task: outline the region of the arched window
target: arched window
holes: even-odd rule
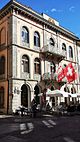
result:
[[[0,89],[0,108],[3,108],[4,106],[4,88],[2,86]]]
[[[73,58],[73,50],[71,46],[69,46],[69,57],[72,58]]]
[[[37,58],[35,58],[34,63],[34,73],[37,74],[41,74],[41,64],[39,59]]]
[[[27,55],[23,55],[22,58],[22,72],[26,72],[29,73],[29,59]]]
[[[51,38],[49,40],[49,44],[52,46],[56,45],[55,44],[54,40]]]
[[[64,91],[69,93],[70,92],[68,87],[66,87],[65,86]]]
[[[53,85],[52,87],[51,85],[51,91],[55,90],[54,89]]]
[[[65,69],[66,65],[66,64],[64,64],[63,66]]]
[[[62,43],[62,50],[66,51],[66,47],[65,43]]]
[[[38,32],[34,32],[34,46],[40,47],[40,36]]]
[[[76,90],[73,86],[71,89],[71,93],[74,94],[76,93]]]
[[[51,73],[55,73],[56,70],[54,62],[51,62],[50,65],[50,71]]]
[[[1,57],[0,58],[0,75],[5,74],[5,57],[3,56]]]
[[[24,26],[22,28],[22,42],[29,43],[29,33],[28,29]]]

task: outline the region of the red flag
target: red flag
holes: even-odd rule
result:
[[[64,73],[64,69],[62,67],[62,69],[58,74],[58,82],[63,81],[61,80],[65,77]]]
[[[68,82],[70,82],[74,81],[77,77],[76,75],[77,75],[73,66],[72,63],[69,63],[64,69],[64,74],[66,77]]]

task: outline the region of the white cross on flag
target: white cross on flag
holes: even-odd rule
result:
[[[64,74],[66,77],[68,82],[70,82],[74,81],[77,77],[75,70],[72,64],[73,63],[69,63],[64,69]]]

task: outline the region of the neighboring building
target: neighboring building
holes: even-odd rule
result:
[[[11,0],[9,3],[0,10],[0,112],[9,113],[14,112],[16,108],[22,105],[29,108],[31,106],[31,102],[35,95],[36,101],[37,99],[37,104],[41,104],[45,102],[46,100],[46,92],[47,88],[50,88],[51,90],[58,89],[66,90],[72,93],[76,93],[79,92],[80,86],[79,87],[80,80],[78,77],[76,80],[69,84],[66,82],[65,77],[62,81],[58,82],[57,79],[57,73],[56,73],[59,66],[64,66],[71,62],[76,70],[77,74],[79,74],[78,70],[79,72],[80,61],[78,65],[78,53],[80,46],[79,42],[79,38],[69,31],[60,26],[59,24],[60,23],[55,20],[44,14],[39,14],[31,9],[31,8],[23,5],[19,3],[14,0]],[[55,97],[51,99],[51,101],[54,106],[58,102],[60,102],[60,98],[56,97]],[[71,100],[64,98],[63,97],[63,102],[67,102],[71,101],[76,98],[69,98],[72,99]]]

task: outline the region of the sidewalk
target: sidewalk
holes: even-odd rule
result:
[[[4,116],[4,114],[0,114],[0,118],[8,118],[13,117],[13,115],[9,115],[5,114]]]

